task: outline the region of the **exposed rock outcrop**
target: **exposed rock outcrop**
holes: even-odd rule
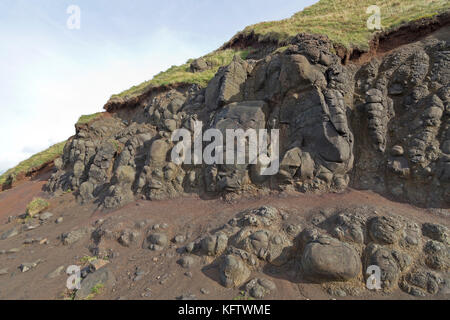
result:
[[[226,287],[239,287],[247,283],[245,287],[252,297],[262,298],[272,290],[270,283],[265,285],[257,279],[248,281],[251,273],[270,269],[272,273],[295,274],[297,280],[319,283],[334,292],[342,287],[353,295],[359,295],[364,290],[371,290],[365,286],[368,277],[373,273],[367,271],[376,266],[380,271],[379,287],[385,294],[400,289],[410,294],[420,296],[433,295],[445,291],[449,278],[450,263],[449,248],[444,239],[440,241],[430,240],[436,235],[427,231],[430,224],[425,223],[421,226],[413,220],[401,216],[389,214],[381,215],[372,207],[352,207],[311,213],[295,221],[291,220],[288,213],[270,206],[265,206],[260,208],[240,212],[225,225],[219,228],[213,233],[196,240],[192,252],[197,255],[204,256],[218,269],[220,276],[219,282]],[[443,225],[435,225],[434,229],[445,230]]]
[[[140,98],[138,104],[114,111],[113,117],[103,117],[85,125],[78,126],[76,135],[67,142],[64,154],[47,186],[47,191],[75,190],[81,201],[97,201],[106,208],[121,206],[137,196],[153,199],[173,198],[184,193],[218,194],[256,189],[283,190],[289,188],[305,192],[322,192],[342,190],[349,186],[362,189],[369,189],[422,206],[449,207],[450,194],[449,65],[449,27],[443,27],[439,33],[373,58],[361,65],[352,63],[344,64],[326,37],[298,35],[285,50],[267,54],[258,60],[234,58],[230,65],[220,69],[204,90],[195,85],[152,92]],[[188,164],[179,166],[169,160],[174,144],[170,138],[175,129],[183,128],[193,132],[197,121],[202,121],[204,129],[279,129],[280,135],[279,147],[280,167],[278,174],[271,176],[260,176],[260,164],[235,165]],[[192,71],[208,67],[204,61],[194,61],[191,66]],[[361,237],[355,229],[349,236],[361,241]]]

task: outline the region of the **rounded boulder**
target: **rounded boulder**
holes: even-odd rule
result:
[[[301,263],[303,271],[303,275],[308,279],[316,282],[339,281],[347,281],[357,277],[361,270],[361,260],[356,250],[351,245],[329,237],[323,236],[307,244],[304,250]]]

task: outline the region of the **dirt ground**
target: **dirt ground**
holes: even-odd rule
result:
[[[99,211],[95,204],[78,205],[70,193],[50,199],[52,219],[31,230],[5,240],[0,240],[0,250],[18,249],[14,253],[0,255],[0,270],[7,268],[7,274],[0,275],[0,299],[67,299],[66,281],[67,277],[63,272],[55,278],[49,278],[49,274],[59,267],[79,264],[83,256],[91,256],[89,246],[93,243],[88,236],[70,246],[64,246],[59,239],[60,234],[84,227],[93,226],[97,220],[110,218],[118,224],[130,227],[145,220],[145,225],[168,224],[167,233],[172,237],[178,234],[186,234],[189,242],[229,221],[237,213],[245,209],[268,205],[289,211],[292,216],[306,216],[311,210],[321,208],[335,208],[356,205],[374,206],[381,212],[401,214],[418,222],[433,222],[450,226],[448,215],[435,213],[403,203],[392,202],[374,192],[350,190],[340,194],[310,195],[295,193],[284,193],[239,200],[230,203],[220,199],[205,200],[195,196],[163,201],[137,201],[112,212]],[[114,273],[116,281],[115,285],[100,292],[94,299],[173,299],[184,294],[193,294],[199,299],[233,299],[239,296],[240,289],[226,289],[218,283],[217,269],[212,267],[208,258],[198,257],[194,266],[189,270],[190,274],[177,263],[182,245],[172,243],[167,250],[160,252],[151,251],[140,246],[127,248],[112,240],[108,248],[115,253],[108,267]],[[26,204],[35,196],[44,196],[41,190],[45,177],[25,182],[13,189],[0,193],[0,234],[12,228],[17,222],[6,223],[8,216],[18,216],[24,213]],[[272,280],[278,288],[267,299],[333,299],[320,284],[298,282],[293,272],[279,273],[266,268],[263,276]],[[366,291],[358,297],[345,297],[336,299],[417,299],[398,290],[390,295]],[[35,268],[23,274],[18,267],[25,262],[33,262],[39,259],[44,260]],[[25,239],[48,238],[48,244],[24,244]],[[139,280],[135,280],[136,269],[143,273]],[[58,224],[54,222],[57,217],[63,217],[63,222]],[[449,299],[445,296],[433,298]],[[252,277],[262,276],[255,273]]]
[[[42,189],[45,184],[50,176],[52,172],[47,172],[31,179],[27,179],[20,182],[15,188],[7,190],[0,192],[0,223],[2,224],[6,222],[8,216],[12,216],[17,215],[20,213],[24,213],[27,205],[34,197],[44,197],[46,196]]]

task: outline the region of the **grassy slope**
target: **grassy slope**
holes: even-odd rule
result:
[[[259,40],[270,40],[279,41],[286,40],[299,33],[325,34],[333,41],[348,47],[357,47],[361,49],[366,49],[373,32],[367,28],[367,18],[372,15],[366,13],[367,8],[372,5],[380,6],[381,16],[381,22],[383,30],[389,30],[407,22],[432,16],[450,10],[450,1],[446,0],[323,0],[295,14],[290,18],[278,21],[266,22],[253,25],[244,29],[243,34],[247,35],[254,33]]]
[[[62,155],[63,151],[66,141],[58,143],[39,153],[34,155],[28,159],[21,162],[15,167],[8,170],[0,176],[0,186],[2,186],[8,179],[11,174],[13,179],[17,176],[21,174],[25,174],[35,168],[39,167],[44,164],[57,158]],[[101,112],[88,115],[82,115],[77,122],[78,125],[88,123],[100,117],[104,112]]]
[[[367,29],[367,20],[370,15],[365,12],[370,5],[376,5],[380,7],[383,30],[388,30],[407,22],[435,15],[450,10],[450,1],[446,0],[322,0],[317,3],[295,14],[290,18],[278,21],[264,22],[247,27],[240,34],[248,35],[255,34],[260,41],[268,40],[282,42],[302,32],[327,35],[331,40],[346,47],[357,47],[361,49],[368,49],[368,42],[375,32]],[[245,55],[249,52],[229,49],[214,52],[205,56],[206,60],[213,62],[214,68],[200,73],[190,73],[189,68],[191,60],[181,66],[174,66],[150,80],[133,87],[121,93],[112,96],[110,100],[125,100],[141,95],[148,87],[182,83],[195,83],[205,87],[212,78],[220,66],[227,65],[235,54]]]
[[[102,115],[103,113],[104,112],[99,112],[97,113],[96,113],[88,115],[82,115],[79,119],[76,124],[79,125],[88,123],[95,119],[96,119]]]
[[[166,71],[159,73],[152,79],[133,87],[119,94],[111,96],[111,99],[129,99],[141,94],[150,87],[155,87],[179,83],[188,83],[197,84],[203,87],[211,80],[221,66],[229,65],[235,55],[239,55],[245,59],[248,54],[248,50],[238,50],[228,49],[213,52],[203,57],[212,67],[206,71],[193,73],[189,71],[192,60],[187,61],[184,65],[178,66],[173,66]]]
[[[58,143],[41,152],[34,155],[28,159],[21,162],[15,167],[8,170],[0,176],[0,187],[7,182],[10,175],[14,180],[16,176],[21,174],[25,174],[29,172],[35,168],[39,167],[46,163],[55,159],[62,155],[63,151],[66,141]],[[84,124],[88,123],[100,117],[104,113],[102,112],[92,114],[88,115],[82,115],[77,122],[77,125]]]
[[[54,145],[50,147],[46,150],[41,152],[34,155],[28,159],[20,163],[15,167],[8,170],[0,176],[0,186],[4,184],[8,179],[11,174],[13,179],[20,174],[25,174],[33,169],[38,167],[42,165],[59,157],[62,153],[66,142],[65,141]]]

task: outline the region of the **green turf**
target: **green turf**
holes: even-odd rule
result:
[[[238,50],[228,49],[214,52],[203,57],[211,66],[211,69],[201,72],[196,72],[194,73],[190,71],[190,65],[193,60],[189,60],[184,64],[180,66],[173,66],[167,70],[158,74],[150,80],[133,87],[119,94],[111,96],[111,100],[118,99],[129,99],[137,96],[145,92],[148,88],[181,83],[197,84],[203,87],[205,87],[214,76],[220,67],[227,65],[230,63],[235,55],[240,55],[244,60],[247,56],[250,50]]]
[[[382,30],[389,30],[407,22],[430,17],[449,10],[450,6],[450,1],[446,0],[322,0],[317,3],[295,14],[290,18],[278,21],[264,22],[247,27],[243,31],[243,35],[255,34],[259,41],[269,40],[281,42],[300,33],[307,33],[327,35],[333,42],[349,47],[356,47],[362,49],[368,48],[368,42],[373,37],[374,31],[367,28],[367,20],[372,15],[366,13],[368,6],[377,5],[380,9]]]
[[[97,112],[99,113],[96,113],[88,115],[82,115],[77,122],[78,125],[85,124],[90,122],[95,119],[99,118],[103,113],[101,112]]]
[[[34,168],[40,167],[44,164],[57,158],[62,154],[66,141],[59,143],[54,145],[44,151],[41,152],[34,155],[28,159],[21,162],[16,166],[8,170],[0,176],[0,186],[6,183],[8,184],[13,183],[16,177],[20,174],[25,174],[29,172]]]

